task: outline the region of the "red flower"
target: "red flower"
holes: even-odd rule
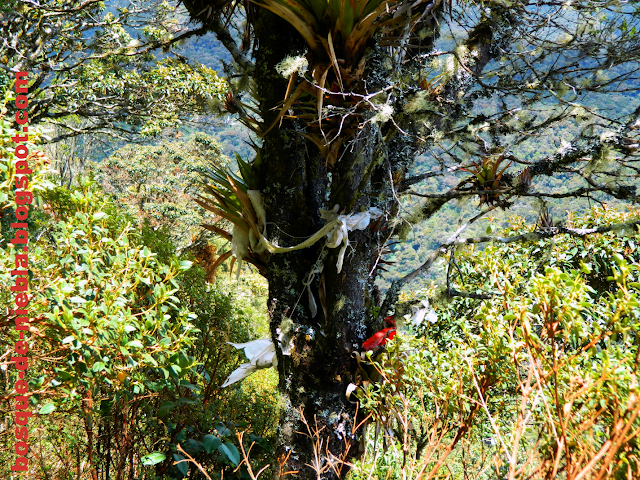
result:
[[[393,327],[389,327],[382,330],[376,333],[365,341],[363,344],[364,351],[369,351],[379,346],[385,345],[387,341],[394,338],[397,330]]]
[[[395,328],[396,326],[395,316],[389,316],[384,318],[385,323],[386,323],[390,325]]]

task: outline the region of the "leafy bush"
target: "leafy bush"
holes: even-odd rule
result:
[[[191,467],[186,463],[173,464],[184,451],[211,470],[232,478],[239,461],[237,430],[252,430],[247,439],[258,444],[252,452],[265,461],[271,451],[267,438],[274,434],[276,411],[272,377],[262,375],[266,383],[248,382],[241,388],[219,390],[219,386],[239,362],[239,353],[224,341],[248,341],[255,321],[234,305],[234,296],[224,283],[207,284],[205,270],[193,265],[188,253],[178,258],[166,228],[154,228],[123,211],[90,179],[82,179],[70,190],[49,183],[38,191],[30,216],[30,269],[32,301],[29,308],[34,318],[30,326],[30,401],[41,416],[32,422],[32,462],[35,478],[81,478],[134,475],[138,478],[182,478]],[[5,244],[0,251],[0,283],[9,284],[16,249]],[[5,436],[1,471],[9,476],[10,439]],[[13,329],[2,329],[3,344],[12,344],[18,339]],[[5,180],[2,192],[6,195],[5,212],[12,210],[10,183]],[[6,385],[13,385],[16,379],[12,368],[1,372]],[[9,305],[9,289],[1,289],[0,298]],[[4,172],[10,172],[12,158],[3,159]],[[4,317],[5,326],[13,325],[13,317]],[[2,409],[8,413],[13,406],[4,401]],[[261,414],[258,420],[251,418],[255,410]],[[44,175],[40,169],[33,177]]]
[[[532,478],[636,478],[640,473],[637,437],[640,427],[640,386],[637,381],[638,339],[640,324],[638,244],[638,230],[578,238],[563,236],[550,241],[487,247],[481,252],[468,247],[456,252],[460,289],[500,293],[489,300],[450,298],[434,287],[419,292],[418,297],[430,296],[437,301],[438,322],[422,325],[417,332],[406,331],[388,344],[386,353],[361,363],[364,375],[357,393],[372,425],[362,440],[363,456],[352,473],[352,478]],[[599,207],[583,218],[570,218],[573,227],[628,221],[633,212],[617,212]],[[516,236],[528,228],[515,217],[503,236]]]

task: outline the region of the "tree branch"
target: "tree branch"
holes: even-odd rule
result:
[[[459,227],[449,239],[438,247],[425,263],[404,277],[394,280],[388,290],[378,315],[378,320],[385,317],[392,306],[396,304],[401,290],[403,286],[414,279],[419,275],[428,271],[436,260],[442,255],[447,252],[449,247],[454,244],[460,235],[472,224],[488,213],[505,204],[506,200],[481,212]]]
[[[623,230],[640,225],[640,219],[635,221],[594,228],[578,229],[563,227],[549,227],[532,232],[512,237],[491,237],[487,236],[473,237],[461,240],[457,239],[450,244],[455,244],[459,245],[466,244],[496,243],[505,244],[520,242],[527,242],[542,239],[552,238],[558,235],[565,234],[574,237],[584,238],[589,235],[609,232]]]
[[[221,12],[215,11],[215,6],[208,7],[203,10],[199,10],[203,6],[203,2],[198,3],[193,0],[182,0],[183,5],[187,8],[192,19],[201,23],[205,29],[215,34],[217,39],[219,40],[231,55],[236,63],[244,73],[251,74],[255,67],[248,57],[239,48],[229,30],[222,21],[221,16]]]
[[[460,235],[467,227],[490,211],[498,207],[496,206],[478,215],[463,225],[445,242],[436,249],[425,263],[404,277],[393,281],[388,291],[379,313],[379,318],[384,318],[390,309],[397,301],[402,287],[420,275],[427,272],[438,258],[446,253],[451,246],[469,244],[494,243],[505,244],[551,238],[561,234],[567,234],[574,237],[582,238],[588,235],[605,233],[613,231],[618,231],[640,226],[640,220],[600,227],[578,229],[563,227],[551,227],[512,237],[493,237],[487,236],[459,239]],[[457,292],[459,296],[468,296],[477,294],[464,294],[464,292]]]
[[[430,172],[410,177],[405,179],[400,182],[397,189],[399,194],[408,189],[410,186],[423,180],[437,176],[443,173],[436,171],[434,172]]]
[[[244,73],[251,74],[254,69],[254,65],[238,47],[230,32],[222,22],[219,17],[214,16],[210,19],[209,19],[206,25],[216,36],[218,40],[222,43],[232,56],[234,60],[242,70]]]

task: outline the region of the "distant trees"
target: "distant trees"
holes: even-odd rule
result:
[[[195,203],[193,199],[199,192],[202,173],[212,165],[228,167],[230,160],[221,153],[221,146],[211,137],[203,133],[196,133],[192,138],[181,140],[165,141],[157,145],[128,145],[118,150],[104,161],[91,165],[90,170],[107,193],[112,194],[117,201],[142,222],[146,221],[154,228],[165,228],[178,248],[183,248],[202,232],[201,224],[207,221],[211,222],[214,217]]]
[[[638,13],[636,3],[496,1],[464,2],[357,1],[353,2],[268,0],[252,3],[182,0],[194,20],[219,37],[236,62],[238,81],[225,103],[259,138],[255,158],[232,182],[222,175],[213,180],[209,207],[234,223],[232,246],[237,257],[259,264],[269,282],[272,341],[284,330],[291,339],[290,355],[278,354],[280,385],[288,404],[281,418],[279,453],[282,468],[302,478],[343,478],[358,450],[356,407],[345,393],[360,382],[354,357],[365,339],[382,326],[381,319],[393,311],[402,288],[428,270],[441,255],[450,258],[466,227],[494,210],[507,208],[517,199],[588,198],[597,203],[612,197],[627,202],[638,202],[640,107],[638,100]],[[461,199],[479,200],[477,212],[450,227],[447,241],[415,271],[393,280],[383,299],[374,284],[390,241],[411,236],[413,225],[438,216],[444,206]],[[494,297],[498,284],[489,289],[449,289],[452,296]],[[535,239],[562,233],[547,215],[542,215]],[[427,179],[446,179],[454,187],[428,190],[420,184]],[[540,180],[548,177],[565,179],[560,188],[546,191]],[[412,168],[418,153],[429,156],[420,171]],[[547,142],[551,132],[561,135],[557,146]],[[306,238],[311,238],[304,248],[295,249]],[[407,198],[420,200],[409,208]],[[247,23],[235,22],[241,14]]]
[[[168,127],[175,127],[197,114],[210,111],[210,105],[220,102],[226,83],[210,69],[200,64],[191,65],[172,49],[181,41],[205,31],[186,27],[186,18],[180,18],[174,5],[158,0],[128,1],[107,3],[96,0],[5,0],[0,17],[0,86],[7,87],[15,71],[28,71],[30,75],[30,102],[29,117],[31,122],[46,122],[61,127],[51,140],[55,141],[83,133],[103,133],[127,139],[133,138],[138,134],[153,135]]]

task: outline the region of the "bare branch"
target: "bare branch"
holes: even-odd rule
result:
[[[397,301],[400,292],[403,286],[428,271],[439,257],[447,253],[449,248],[456,245],[490,243],[508,244],[513,243],[521,243],[550,238],[558,235],[565,234],[575,237],[583,238],[588,235],[598,234],[629,229],[640,225],[640,220],[606,226],[582,229],[562,227],[549,227],[525,234],[511,237],[495,237],[487,236],[459,239],[459,237],[468,226],[498,206],[495,206],[480,214],[463,225],[445,242],[440,245],[422,265],[404,277],[394,280],[389,288],[378,317],[383,318]],[[466,296],[470,298],[484,298],[476,294],[466,294],[462,292],[454,291],[459,296]]]
[[[466,244],[497,243],[501,244],[520,243],[550,238],[563,234],[575,237],[583,238],[589,235],[626,230],[634,227],[640,225],[640,220],[635,221],[586,229],[578,229],[563,227],[549,227],[532,232],[512,237],[492,237],[488,236],[474,237],[460,240],[460,238],[451,243],[459,245]]]

